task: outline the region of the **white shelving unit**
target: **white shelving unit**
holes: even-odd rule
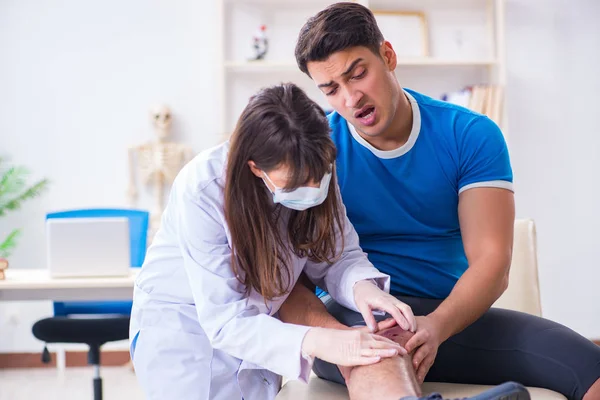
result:
[[[298,67],[295,62],[279,61],[250,62],[238,61],[226,61],[224,64],[226,70],[230,72],[238,72],[242,73],[249,72],[288,71],[297,71]],[[415,58],[411,59],[398,59],[398,68],[405,66],[440,66],[444,67],[461,66],[482,66],[493,67],[498,63],[494,60],[476,59],[455,60],[427,58]]]
[[[219,60],[221,136],[227,137],[231,132],[239,115],[250,96],[262,87],[286,81],[298,84],[316,101],[325,108],[329,108],[324,97],[311,80],[299,71],[293,54],[298,32],[308,18],[335,1],[328,0],[219,0],[219,38],[221,42]],[[478,84],[496,84],[504,86],[506,81],[504,38],[504,0],[356,0],[372,10],[401,11],[418,11],[424,13],[427,21],[429,57],[400,58],[396,73],[402,86],[439,98],[443,93],[459,90],[466,86]],[[266,24],[270,48],[264,61],[247,61],[252,52],[252,36],[261,24]],[[396,49],[403,45],[400,39],[387,38]],[[506,132],[506,118],[503,112],[502,126]]]

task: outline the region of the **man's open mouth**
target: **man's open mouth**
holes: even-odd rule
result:
[[[371,116],[375,109],[374,107],[368,107],[354,116],[357,118],[367,118]]]

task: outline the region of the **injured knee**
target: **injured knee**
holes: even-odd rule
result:
[[[376,334],[387,338],[394,341],[404,347],[408,341],[414,334],[413,332],[407,331],[400,327],[401,326],[396,325],[394,327],[382,330],[377,332]]]
[[[409,355],[386,358],[375,364],[353,367],[346,381],[351,400],[368,400],[375,399],[379,400],[398,399],[407,396],[421,396],[421,390],[416,378],[414,370],[412,366],[412,360]]]

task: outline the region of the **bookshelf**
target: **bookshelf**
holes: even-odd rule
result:
[[[396,73],[402,86],[439,98],[445,93],[458,91],[468,86],[477,86],[481,88],[491,85],[503,88],[506,81],[504,38],[504,0],[355,0],[374,11],[419,13],[425,15],[428,53],[422,56],[403,57],[400,53]],[[329,108],[324,97],[309,78],[302,74],[297,67],[293,53],[298,33],[307,18],[335,1],[325,0],[305,0],[301,2],[289,0],[219,0],[218,18],[220,47],[218,57],[219,103],[221,127],[219,134],[226,137],[230,134],[240,113],[251,95],[262,87],[284,82],[294,82],[304,89],[311,97],[325,108]],[[261,24],[266,24],[269,41],[269,51],[263,61],[248,61],[252,53],[252,36]],[[507,120],[504,111],[504,100],[494,106],[502,127],[506,133]],[[404,44],[400,39],[387,38],[397,50]]]

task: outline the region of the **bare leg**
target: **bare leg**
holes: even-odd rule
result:
[[[369,400],[373,399],[384,400],[397,400],[407,396],[421,396],[421,389],[417,381],[414,369],[412,365],[412,355],[400,356],[385,359],[378,363],[373,365],[356,367],[352,369],[346,382],[351,400]],[[395,341],[403,347],[414,333],[404,331],[397,326],[377,333]]]
[[[417,396],[421,393],[412,364],[412,356],[405,356],[386,359],[374,365],[348,369],[341,366],[340,370],[344,375],[349,391],[352,400],[372,399],[381,400],[397,400],[406,396]],[[351,329],[336,320],[327,310],[324,304],[316,296],[314,292],[314,285],[310,290],[302,284],[303,280],[303,275],[279,310],[279,315],[282,321],[301,325],[326,327],[336,329]],[[404,346],[413,334],[402,330],[398,327],[380,331],[378,334],[388,337]]]
[[[583,400],[593,400],[600,399],[600,379],[598,379],[590,388],[585,395],[584,394]]]

